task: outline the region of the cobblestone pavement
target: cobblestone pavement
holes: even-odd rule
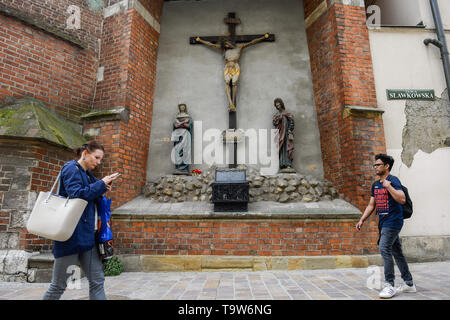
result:
[[[383,267],[322,270],[275,271],[253,272],[151,272],[147,273],[137,272],[127,272],[115,277],[106,277],[105,288],[108,299],[121,300],[135,299],[156,300],[300,300],[369,300],[378,299],[378,290],[367,288],[375,286],[380,278],[383,283]],[[417,293],[405,293],[399,294],[392,299],[397,300],[450,300],[450,261],[440,262],[409,264],[417,289]],[[0,300],[40,300],[48,287],[49,283],[24,283],[0,282]],[[62,300],[83,299],[88,299],[88,282],[84,277],[81,281],[81,288],[68,290],[62,296]],[[396,267],[396,286],[403,283]]]

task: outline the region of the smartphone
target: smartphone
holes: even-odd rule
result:
[[[121,175],[121,173],[118,173],[111,175],[114,180],[120,177]]]

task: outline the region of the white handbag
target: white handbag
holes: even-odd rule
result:
[[[28,232],[51,240],[64,241],[68,240],[72,235],[88,202],[82,199],[77,198],[69,199],[52,193],[59,179],[61,174],[60,172],[57,178],[50,191],[51,192],[40,192],[30,216],[27,225]]]

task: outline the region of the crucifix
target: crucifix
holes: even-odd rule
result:
[[[240,75],[240,71],[239,60],[243,49],[247,47],[263,41],[275,42],[275,36],[270,33],[254,35],[236,35],[236,25],[240,23],[240,19],[236,18],[235,12],[230,12],[224,21],[228,26],[228,33],[224,36],[190,37],[190,44],[202,44],[218,50],[222,52],[225,60],[225,65],[223,74],[225,82],[225,86],[226,94],[229,106],[229,129],[234,131],[237,127],[236,106],[237,83]],[[235,140],[234,145],[234,162],[230,167],[237,167],[237,143]]]

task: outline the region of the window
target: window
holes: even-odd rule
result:
[[[381,20],[381,26],[411,26],[424,27],[423,21],[421,15],[421,5],[420,0],[365,0],[366,11],[369,18],[374,12],[368,7],[373,6],[378,6],[380,14]]]

